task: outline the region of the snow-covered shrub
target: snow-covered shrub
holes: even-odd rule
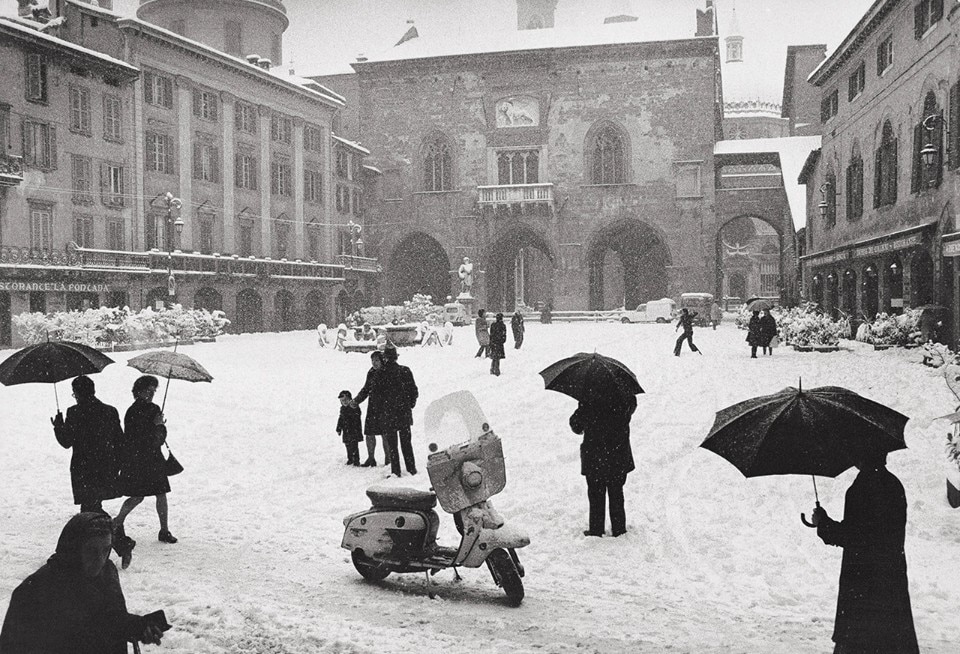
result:
[[[443,306],[433,305],[431,295],[415,294],[412,300],[405,301],[402,306],[389,305],[383,307],[373,306],[360,309],[360,324],[365,322],[373,326],[390,324],[394,322],[399,323],[419,323],[426,321],[432,324],[443,324]]]
[[[828,316],[820,312],[815,303],[806,303],[800,306],[792,308],[784,312],[778,320],[781,341],[785,344],[805,346],[812,345],[833,346],[838,344],[840,338],[849,334],[849,323],[845,321],[834,321]]]
[[[865,336],[862,340],[858,335],[858,340],[873,344],[896,345],[902,346],[919,342],[920,338],[919,322],[921,310],[917,309],[910,309],[901,314],[891,314],[881,313],[877,315],[873,322],[868,324]]]
[[[945,365],[955,365],[960,364],[960,357],[947,346],[939,343],[929,342],[922,345],[921,352],[923,364],[935,368],[939,368]]]

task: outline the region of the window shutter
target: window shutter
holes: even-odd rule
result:
[[[242,182],[243,178],[242,173],[242,168],[243,156],[239,154],[235,154],[234,173],[234,181],[235,187],[240,188],[243,186]]]
[[[934,145],[938,150],[938,158],[936,166],[934,183],[937,188],[941,185],[943,177],[943,169],[946,162],[944,155],[944,141],[943,136],[944,114],[943,110],[938,111],[938,120],[932,134],[934,139],[933,141]]]
[[[109,171],[106,163],[100,162],[100,186],[101,200],[103,204],[108,205],[110,204],[109,199]]]
[[[921,189],[923,176],[922,165],[922,159],[920,152],[922,147],[921,143],[923,128],[921,123],[914,126],[914,134],[912,164],[911,187],[911,193],[918,193]]]
[[[883,63],[884,65],[884,56],[883,54],[885,46],[885,41],[883,41],[877,46],[876,53],[876,69],[878,77],[884,70]]]
[[[924,25],[924,16],[928,0],[920,1],[914,8],[915,28],[915,38],[918,39],[922,36],[925,30]]]
[[[845,193],[845,214],[848,221],[852,219],[853,215],[852,206],[853,195],[852,190],[853,182],[852,184],[853,176],[853,163],[846,168]]]
[[[898,172],[898,139],[893,139],[891,146],[889,178],[889,182],[890,194],[888,199],[890,204],[894,204],[897,200]]]
[[[28,138],[29,125],[25,119],[21,121],[21,154],[25,163],[31,165],[34,163],[28,145],[30,141]]]
[[[883,165],[882,167],[882,146],[875,151],[874,183],[873,200],[874,208],[880,207],[881,202],[882,172]]]
[[[220,181],[220,167],[219,148],[213,146],[209,146],[210,151],[211,169],[211,181],[219,183]]]
[[[201,160],[202,152],[202,147],[200,143],[193,143],[193,179],[202,179],[202,164]]]
[[[210,104],[210,119],[214,121],[218,121],[218,101],[216,97],[212,94],[210,94],[212,102]]]
[[[143,79],[144,101],[148,104],[154,104],[153,89],[154,75],[151,73],[144,73]]]
[[[164,92],[164,98],[163,105],[168,108],[172,108],[173,104],[173,88],[172,79],[162,76],[161,81]]]
[[[202,100],[200,91],[194,89],[192,92],[193,116],[201,116],[202,108],[201,104]]]
[[[942,0],[930,0],[930,20],[931,24],[938,22],[943,16],[944,5]]]

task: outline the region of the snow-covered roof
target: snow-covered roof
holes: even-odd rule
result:
[[[332,134],[332,138],[337,141],[353,149],[361,152],[368,155],[370,154],[370,151],[356,142],[340,137],[335,134]]]
[[[60,38],[38,31],[41,24],[37,23],[36,28],[21,21],[15,20],[11,17],[0,16],[0,24],[6,29],[20,34],[33,40],[43,42],[60,49],[64,49],[81,56],[97,59],[102,62],[121,69],[133,75],[139,75],[139,69],[123,61],[97,51],[86,48]]]
[[[806,214],[806,187],[797,181],[809,154],[821,147],[821,137],[817,135],[774,138],[719,141],[715,144],[714,155],[753,154],[775,154],[779,155],[782,178],[795,229],[799,229],[805,226]]]
[[[876,0],[844,39],[810,74],[807,79],[811,84],[818,85],[822,83],[851,57],[852,57],[863,44],[866,36],[870,34],[882,21],[890,10],[897,4],[897,0]]]

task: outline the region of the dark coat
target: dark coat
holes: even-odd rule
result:
[[[825,543],[843,547],[843,552],[833,641],[864,651],[895,654],[913,654],[919,651],[911,610],[904,547],[907,504],[903,487],[899,480],[885,468],[862,470],[846,493],[843,521],[839,522],[826,518],[819,521],[818,534]]]
[[[133,640],[143,633],[145,626],[143,617],[127,613],[125,602],[116,567],[108,559],[97,577],[86,577],[81,573],[79,552],[84,539],[84,523],[89,523],[91,512],[75,515],[63,529],[55,554],[38,570],[29,576],[13,591],[0,636],[0,651],[4,654],[127,654],[127,640]]]
[[[379,414],[375,419],[384,433],[396,431],[408,427],[413,424],[412,411],[416,404],[419,394],[418,388],[409,368],[398,364],[394,361],[385,361],[376,378],[374,389],[370,392],[371,399],[376,395],[380,396]],[[373,409],[368,406],[368,416]]]
[[[359,442],[364,440],[361,422],[361,408],[341,405],[336,429],[337,433],[341,435],[343,443]]]
[[[170,488],[165,469],[165,458],[160,448],[166,438],[166,426],[154,424],[161,413],[160,407],[151,402],[137,399],[126,412],[124,422],[124,444],[121,449],[119,489],[124,496],[153,496],[169,492]]]
[[[515,311],[511,319],[511,328],[515,343],[521,343],[524,337],[525,329],[524,319],[522,315],[519,311]]]
[[[504,345],[506,341],[506,326],[502,319],[493,323],[490,327],[489,357],[492,359],[505,359]]]
[[[118,412],[114,407],[105,404],[95,397],[89,400],[67,408],[66,419],[61,427],[55,426],[55,435],[62,448],[73,448],[70,467],[74,504],[81,504],[117,498],[117,461],[116,450],[122,442],[123,434]]]
[[[488,328],[488,324],[485,317],[477,316],[475,323],[475,329],[477,340],[480,345],[488,345],[490,341]]]
[[[760,318],[760,345],[763,347],[768,347],[773,337],[778,335],[778,328],[775,320],[773,316],[769,314],[762,314]]]
[[[630,441],[630,421],[637,404],[636,397],[632,395],[619,401],[612,400],[601,403],[580,403],[577,409],[571,416],[569,422],[573,432],[585,436],[581,445],[581,474],[591,480],[608,482],[625,478],[627,474],[635,468]]]
[[[699,314],[695,311],[691,311],[686,314],[681,313],[676,327],[682,328],[684,334],[693,334],[693,318]]]
[[[761,320],[759,315],[752,315],[748,323],[746,341],[750,346],[762,346],[762,333]]]
[[[382,407],[383,403],[383,399],[380,393],[374,391],[377,387],[377,380],[380,370],[371,367],[367,374],[364,385],[356,395],[354,399],[358,405],[369,398],[363,433],[366,435],[381,435],[385,432],[380,425],[379,421],[383,411]]]

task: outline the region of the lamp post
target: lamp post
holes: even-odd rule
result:
[[[347,228],[350,235],[351,243],[351,255],[354,257],[358,256],[358,248],[362,253],[363,240],[359,237],[363,227],[351,220],[347,223]]]
[[[172,269],[172,254],[174,245],[173,230],[176,229],[177,235],[182,234],[184,223],[179,214],[179,211],[182,208],[182,201],[168,191],[165,195],[165,200],[167,205],[166,224],[166,236],[168,256],[168,303],[173,304],[176,293],[176,281]],[[175,221],[173,218],[173,210],[175,208],[179,210]]]
[[[818,205],[818,207],[821,218],[825,218],[827,217],[830,205],[827,201],[827,193],[831,191],[833,185],[828,182],[821,185],[819,189],[823,198]],[[840,193],[832,192],[833,199]]]
[[[939,114],[930,114],[924,118],[921,124],[924,129],[928,134],[928,140],[920,151],[922,162],[930,172],[940,160],[940,150],[938,145],[934,145],[932,141],[932,133],[936,129],[938,121],[945,130],[946,142],[947,144],[946,151],[949,155],[950,132],[948,124],[944,120]],[[928,175],[927,186],[932,188],[936,183],[936,175]]]

